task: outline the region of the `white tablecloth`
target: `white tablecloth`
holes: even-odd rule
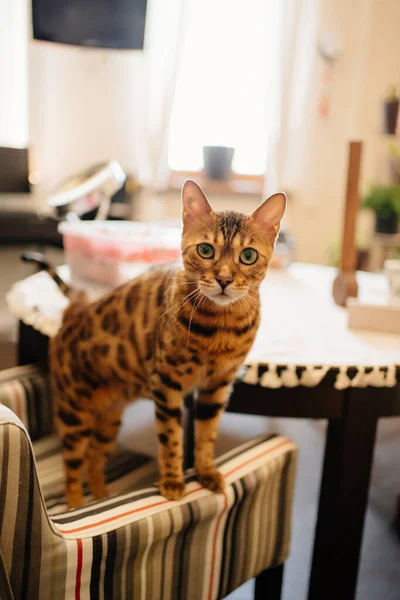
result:
[[[270,388],[318,385],[330,369],[338,369],[335,386],[340,389],[352,386],[362,387],[368,385],[390,387],[396,385],[396,367],[400,366],[400,336],[347,329],[347,310],[335,305],[332,298],[332,284],[336,269],[312,265],[294,264],[286,270],[271,270],[261,287],[262,309],[261,325],[255,343],[246,360],[248,368],[244,380],[250,383],[259,383]],[[14,285],[7,296],[9,309],[16,316],[39,331],[51,337],[59,328],[62,312],[68,302],[47,274],[42,271]],[[366,302],[385,303],[388,297],[387,280],[381,275],[358,273],[359,299]],[[96,298],[106,291],[104,287],[87,283],[85,286],[92,298]],[[61,267],[60,275],[69,281],[68,267]],[[300,375],[295,372],[297,367],[305,367]],[[353,374],[350,378],[347,372],[351,367]]]

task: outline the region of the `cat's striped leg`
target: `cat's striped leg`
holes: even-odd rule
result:
[[[201,484],[205,487],[216,492],[222,492],[225,488],[225,481],[215,465],[215,443],[222,414],[227,403],[231,386],[225,382],[221,384],[199,390],[195,413],[195,449],[194,456],[196,473]]]
[[[156,405],[156,426],[158,442],[160,477],[160,481],[159,485],[161,494],[171,500],[179,500],[184,494],[185,486],[183,472],[183,438],[181,421],[182,413],[182,393],[167,387],[162,388],[153,389],[153,395]]]
[[[84,459],[89,442],[89,438],[92,433],[93,420],[91,414],[86,412],[72,411],[70,407],[60,403],[58,408],[56,420],[58,432],[62,442],[65,474],[65,492],[67,503],[70,508],[75,508],[81,506],[83,502],[82,485],[82,474]]]
[[[93,398],[95,406],[99,409],[103,408],[103,412],[97,413],[94,420],[93,431],[89,441],[86,456],[86,470],[87,478],[92,494],[95,499],[101,499],[108,496],[105,477],[105,465],[108,457],[114,449],[115,443],[120,427],[122,414],[125,406],[124,393],[115,388],[101,388],[95,391]],[[110,408],[110,401],[112,404]]]
[[[103,418],[96,420],[93,431],[93,434],[90,439],[86,457],[86,466],[87,478],[92,494],[95,499],[101,499],[108,496],[105,477],[105,468],[106,460],[113,450],[115,445],[115,441],[120,427],[122,410],[118,409],[109,413]]]

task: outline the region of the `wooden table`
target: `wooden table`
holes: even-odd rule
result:
[[[230,412],[278,417],[328,419],[328,424],[308,596],[309,600],[352,600],[355,596],[362,538],[377,425],[379,418],[400,415],[400,336],[350,331],[347,327],[347,312],[333,304],[331,292],[335,270],[317,266],[294,264],[286,271],[271,271],[262,287],[262,323],[255,344],[246,362],[248,368],[242,380],[236,383],[229,405]],[[39,350],[46,352],[46,336],[56,331],[64,301],[46,275],[40,273],[16,285],[8,297],[10,309],[21,319],[20,340],[20,362],[25,363],[37,359]],[[384,277],[360,272],[358,279],[361,299],[385,302],[388,292]],[[32,287],[41,291],[32,297]],[[54,304],[49,301],[51,295],[58,298]],[[98,289],[93,291],[94,297],[100,293]]]

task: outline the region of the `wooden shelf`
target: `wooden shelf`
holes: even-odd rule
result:
[[[169,188],[175,190],[180,190],[187,179],[192,179],[201,186],[205,193],[221,195],[237,194],[262,196],[264,185],[264,177],[261,175],[242,175],[233,173],[229,179],[221,181],[208,179],[203,171],[172,171],[170,175]]]
[[[374,243],[381,245],[379,246],[392,247],[400,247],[400,232],[392,234],[382,233],[375,233],[373,239]]]

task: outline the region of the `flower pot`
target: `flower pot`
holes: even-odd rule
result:
[[[385,217],[377,215],[376,216],[375,231],[378,233],[392,234],[397,233],[398,225],[398,215],[393,215],[389,217]]]
[[[397,123],[399,110],[399,100],[389,100],[384,102],[383,107],[383,133],[390,134],[396,134]]]
[[[212,180],[224,180],[228,179],[232,171],[232,164],[234,153],[234,148],[222,146],[204,146],[203,151],[204,169],[208,178]]]

